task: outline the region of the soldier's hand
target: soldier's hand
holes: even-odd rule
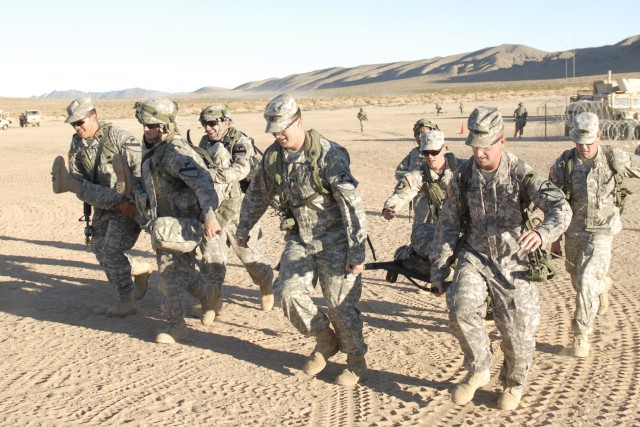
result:
[[[207,237],[212,237],[216,235],[222,234],[222,230],[217,220],[214,218],[215,219],[207,220],[203,225],[204,235]]]
[[[395,205],[388,207],[383,209],[383,213],[382,211],[383,216],[386,220],[390,220],[396,217],[397,215],[397,213],[395,209]]]
[[[131,203],[127,201],[124,201],[115,206],[115,207],[120,213],[126,217],[131,218],[133,218],[135,214],[135,206]]]
[[[250,238],[250,236],[245,237],[247,238],[240,237],[236,237],[237,242],[238,246],[245,248],[248,248],[248,242]]]
[[[431,292],[436,296],[442,296],[445,292],[444,284],[441,282],[435,281],[431,283]]]
[[[519,244],[521,248],[527,252],[533,252],[541,246],[542,242],[540,235],[534,230],[527,230],[517,239],[517,243]]]
[[[352,274],[356,275],[361,274],[364,268],[364,264],[363,263],[359,263],[347,262],[345,269],[345,270],[348,274]]]

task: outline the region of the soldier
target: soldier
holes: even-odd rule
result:
[[[570,135],[576,147],[564,152],[555,162],[550,171],[550,179],[565,191],[573,210],[573,218],[565,235],[566,270],[570,273],[573,287],[576,291],[576,306],[572,322],[573,338],[571,354],[577,357],[587,357],[589,353],[589,336],[593,331],[596,314],[603,314],[608,308],[608,294],[612,281],[607,275],[611,262],[613,237],[622,230],[620,215],[626,190],[621,183],[622,177],[640,177],[640,162],[637,157],[616,148],[599,144],[602,133],[599,129],[599,119],[594,113],[587,112],[576,115]],[[559,252],[559,242],[555,245],[554,252]]]
[[[160,290],[164,297],[161,307],[162,313],[169,323],[168,329],[156,336],[156,343],[172,344],[181,339],[188,332],[184,317],[183,294],[187,291],[202,302],[202,325],[209,326],[215,318],[214,303],[214,287],[207,284],[202,274],[195,268],[197,239],[189,252],[179,252],[165,248],[163,239],[155,239],[159,218],[173,218],[184,230],[187,223],[209,238],[221,232],[215,213],[218,203],[211,175],[202,159],[180,135],[176,123],[177,105],[167,98],[158,98],[136,104],[136,117],[143,126],[144,133],[143,144],[142,178],[133,185],[136,204],[149,222],[160,275]],[[176,236],[171,230],[165,236],[168,241]]]
[[[452,193],[441,211],[434,244],[430,256],[432,286],[440,296],[443,292],[443,282],[453,261],[457,260],[452,284],[448,287],[446,296],[449,313],[449,324],[464,353],[464,366],[469,374],[452,390],[452,401],[461,406],[472,400],[476,389],[489,383],[492,362],[490,340],[483,324],[486,311],[485,299],[489,293],[492,299],[494,320],[502,338],[501,347],[505,356],[500,375],[504,388],[498,402],[499,409],[514,410],[519,404],[531,365],[536,333],[540,318],[538,287],[529,280],[528,253],[557,239],[567,227],[571,219],[571,210],[561,191],[549,181],[532,173],[531,167],[503,149],[505,143],[503,121],[497,108],[477,107],[468,118],[469,135],[465,143],[473,148],[473,157],[461,165],[451,184]],[[523,219],[523,200],[530,200],[545,213],[544,218],[535,228],[526,231]]]
[[[462,102],[460,102],[459,107],[460,113],[463,114],[464,114],[464,107]]]
[[[133,247],[140,233],[140,228],[133,218],[134,207],[126,197],[121,195],[114,189],[115,177],[111,160],[114,153],[120,153],[134,173],[140,176],[141,147],[139,142],[125,129],[115,126],[109,122],[99,121],[96,110],[91,99],[87,97],[75,99],[67,108],[68,118],[64,121],[71,124],[75,131],[69,151],[69,173],[66,169],[64,157],[58,156],[54,161],[52,171],[53,193],[72,192],[85,203],[85,215],[90,215],[93,206],[92,224],[86,231],[88,243],[92,237],[91,247],[99,263],[103,268],[110,284],[117,290],[119,297],[115,305],[109,308],[99,308],[95,313],[104,314],[110,317],[124,317],[136,313],[135,300],[143,297],[146,291],[152,267],[146,262],[133,260],[125,252]]]
[[[210,170],[215,184],[228,185],[233,206],[226,214],[228,218],[220,219],[226,223],[221,234],[210,237],[205,237],[202,248],[203,256],[203,270],[216,289],[216,314],[220,313],[222,306],[222,287],[225,277],[230,246],[244,265],[252,280],[261,290],[261,307],[263,311],[269,311],[273,308],[274,299],[272,287],[274,274],[266,256],[262,231],[258,222],[250,231],[250,243],[247,248],[238,246],[235,236],[239,218],[239,210],[248,184],[255,174],[260,159],[254,148],[253,142],[249,137],[232,126],[232,120],[228,107],[223,104],[213,104],[204,108],[200,115],[200,121],[206,133],[198,145],[207,151],[214,161],[222,162]]]
[[[239,224],[236,235],[239,245],[246,245],[250,237],[249,231],[268,208],[270,201],[278,196],[282,214],[281,229],[286,230],[285,248],[280,261],[279,280],[281,284],[282,306],[285,315],[298,330],[306,336],[315,335],[317,344],[304,367],[303,372],[312,377],[324,369],[328,359],[340,350],[347,354],[347,367],[335,380],[337,384],[348,386],[355,384],[367,375],[365,356],[367,349],[362,332],[363,323],[356,305],[360,298],[362,289],[360,273],[363,269],[366,235],[364,207],[357,187],[357,181],[350,173],[348,152],[337,144],[326,139],[315,130],[305,131],[297,103],[289,94],[283,94],[274,98],[267,104],[264,115],[267,122],[266,132],[274,136],[275,142],[266,150],[261,169],[251,184],[242,205]],[[327,304],[327,314],[312,301],[310,287],[316,274]]]
[[[522,102],[519,103],[517,108],[514,112],[513,116],[514,116],[515,127],[514,138],[518,137],[522,138],[523,133],[527,120],[528,115],[527,111]]]
[[[414,228],[423,223],[437,223],[439,212],[447,197],[449,190],[449,184],[460,161],[445,147],[444,133],[438,130],[430,130],[422,133],[420,151],[424,160],[419,168],[406,174],[397,184],[393,194],[385,203],[383,209],[383,215],[385,219],[390,220],[396,217],[399,211],[403,206],[419,197],[422,202],[415,204]]]
[[[438,103],[434,104],[436,105],[436,113],[438,117],[441,113],[442,115],[442,108],[440,104]]]
[[[361,132],[364,132],[363,123],[368,120],[367,114],[364,112],[363,108],[360,108],[359,113],[358,111],[357,117],[360,123],[360,126]]]
[[[401,181],[406,174],[417,169],[421,168],[424,163],[424,159],[420,150],[421,142],[421,133],[434,129],[439,130],[438,125],[426,118],[417,120],[413,127],[413,132],[417,145],[403,159],[396,168],[395,173],[395,177],[397,181]],[[428,212],[429,199],[419,192],[409,204],[409,211],[414,210],[424,212]],[[417,225],[416,220],[413,225]]]

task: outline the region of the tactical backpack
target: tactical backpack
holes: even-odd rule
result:
[[[516,177],[518,184],[520,210],[521,212],[525,231],[533,230],[538,223],[539,219],[534,217],[533,213],[536,208],[531,202],[526,192],[526,187],[532,184],[536,176],[534,172],[525,173],[525,165],[523,161],[519,159],[516,169]],[[460,201],[461,207],[464,213],[461,236],[458,241],[454,250],[454,258],[466,240],[466,232],[470,218],[470,214],[467,199],[467,193],[469,182],[471,176],[474,157],[471,157],[460,166],[457,171],[460,184]],[[527,277],[529,280],[546,282],[554,277],[556,273],[556,268],[550,263],[550,255],[548,251],[539,247],[534,251],[528,253],[529,274]]]
[[[613,173],[615,184],[615,206],[619,208],[620,214],[623,212],[627,196],[633,193],[624,185],[623,176],[618,172],[619,167],[616,164],[616,160],[613,154],[613,146],[609,145],[602,145],[607,163],[610,169]],[[576,149],[574,148],[563,152],[562,159],[559,165],[563,170],[563,181],[560,187],[566,195],[566,199],[571,203],[572,187],[572,175],[574,167],[574,161],[576,154]]]
[[[427,190],[429,198],[429,205],[430,215],[435,222],[437,222],[440,210],[445,202],[447,195],[442,189],[438,183],[433,180],[429,167],[425,163],[421,166],[422,170],[423,184],[427,186]],[[445,159],[448,166],[452,171],[456,171],[456,159],[454,154],[450,152],[445,152]]]
[[[247,176],[240,181],[240,186],[243,193],[245,193],[248,188],[250,183],[255,177],[259,165],[262,160],[262,152],[257,147],[253,138],[249,137],[243,133],[234,128],[229,128],[229,131],[222,141],[232,157],[233,155],[234,148],[238,140],[243,136],[248,137],[253,148],[253,155],[249,158],[250,170]]]

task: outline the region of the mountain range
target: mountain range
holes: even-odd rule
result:
[[[276,93],[311,94],[318,96],[338,95],[347,91],[349,95],[382,94],[388,93],[399,94],[414,93],[434,85],[564,79],[568,77],[605,76],[610,69],[619,74],[640,72],[640,35],[635,35],[613,45],[556,52],[547,52],[523,45],[505,44],[472,52],[420,60],[356,66],[348,68],[335,67],[277,78],[272,78],[246,83],[232,89],[213,87],[203,87],[193,92],[172,94],[138,88],[106,92],[86,93],[74,90],[64,91],[54,91],[38,98],[74,98],[85,96],[101,99],[118,98],[145,98],[163,96],[237,98],[265,97]]]

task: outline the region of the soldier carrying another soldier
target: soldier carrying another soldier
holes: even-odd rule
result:
[[[469,133],[466,144],[472,147],[473,157],[461,165],[450,186],[452,193],[441,210],[430,257],[432,286],[440,295],[444,292],[443,283],[453,262],[457,260],[453,281],[446,292],[450,328],[462,347],[467,375],[452,391],[452,401],[461,406],[473,399],[476,389],[489,383],[492,355],[489,336],[483,324],[486,311],[485,301],[489,293],[493,306],[493,318],[502,338],[501,345],[504,356],[500,377],[503,389],[497,404],[500,409],[514,410],[519,404],[532,363],[536,332],[540,319],[538,286],[530,280],[528,252],[547,246],[562,234],[571,220],[571,211],[562,191],[546,179],[533,173],[531,167],[503,149],[505,142],[503,120],[497,108],[477,107],[468,118]],[[525,226],[523,210],[525,202],[532,202],[545,213],[541,223],[531,229]]]
[[[125,252],[133,247],[140,233],[140,227],[133,218],[135,210],[129,199],[115,191],[116,178],[111,161],[115,153],[121,155],[136,176],[140,176],[141,145],[127,130],[105,121],[99,121],[96,110],[91,99],[87,97],[75,99],[67,108],[68,117],[65,122],[71,124],[75,131],[69,151],[69,172],[65,166],[65,161],[60,155],[54,160],[52,171],[53,193],[72,192],[85,203],[85,214],[88,226],[85,232],[98,261],[105,272],[109,283],[118,291],[119,297],[115,305],[109,308],[99,308],[95,313],[104,314],[110,317],[124,317],[136,313],[135,300],[143,297],[147,289],[151,268],[148,262],[132,260]],[[93,207],[93,215],[89,220]]]
[[[266,132],[274,136],[275,142],[266,150],[261,168],[249,187],[241,208],[240,221],[236,233],[239,245],[246,246],[250,238],[249,232],[267,209],[274,198],[278,198],[282,215],[281,230],[286,231],[284,252],[281,257],[279,281],[281,285],[282,307],[285,315],[300,332],[307,336],[316,336],[317,345],[304,366],[303,372],[311,377],[324,370],[328,359],[340,351],[347,353],[347,368],[334,380],[341,385],[354,385],[367,376],[365,356],[367,349],[362,332],[363,322],[357,306],[362,291],[361,276],[365,255],[366,228],[364,207],[358,189],[358,181],[351,175],[349,155],[345,149],[325,138],[315,130],[305,130],[297,103],[289,94],[281,94],[267,103],[264,115],[267,122]],[[316,274],[327,305],[327,312],[322,311],[313,301],[310,288]]]
[[[550,171],[550,180],[563,189],[573,209],[573,218],[565,234],[566,269],[570,273],[572,284],[576,292],[576,306],[572,322],[573,338],[571,354],[577,357],[587,357],[589,353],[589,335],[593,333],[596,314],[603,314],[608,308],[608,293],[612,284],[611,278],[607,275],[611,263],[613,237],[622,230],[621,214],[627,191],[622,185],[622,177],[640,178],[640,162],[637,157],[614,147],[599,144],[602,133],[599,128],[599,119],[594,113],[585,112],[575,116],[570,136],[576,147],[564,152],[555,162]],[[554,252],[560,252],[559,241],[554,248]]]

